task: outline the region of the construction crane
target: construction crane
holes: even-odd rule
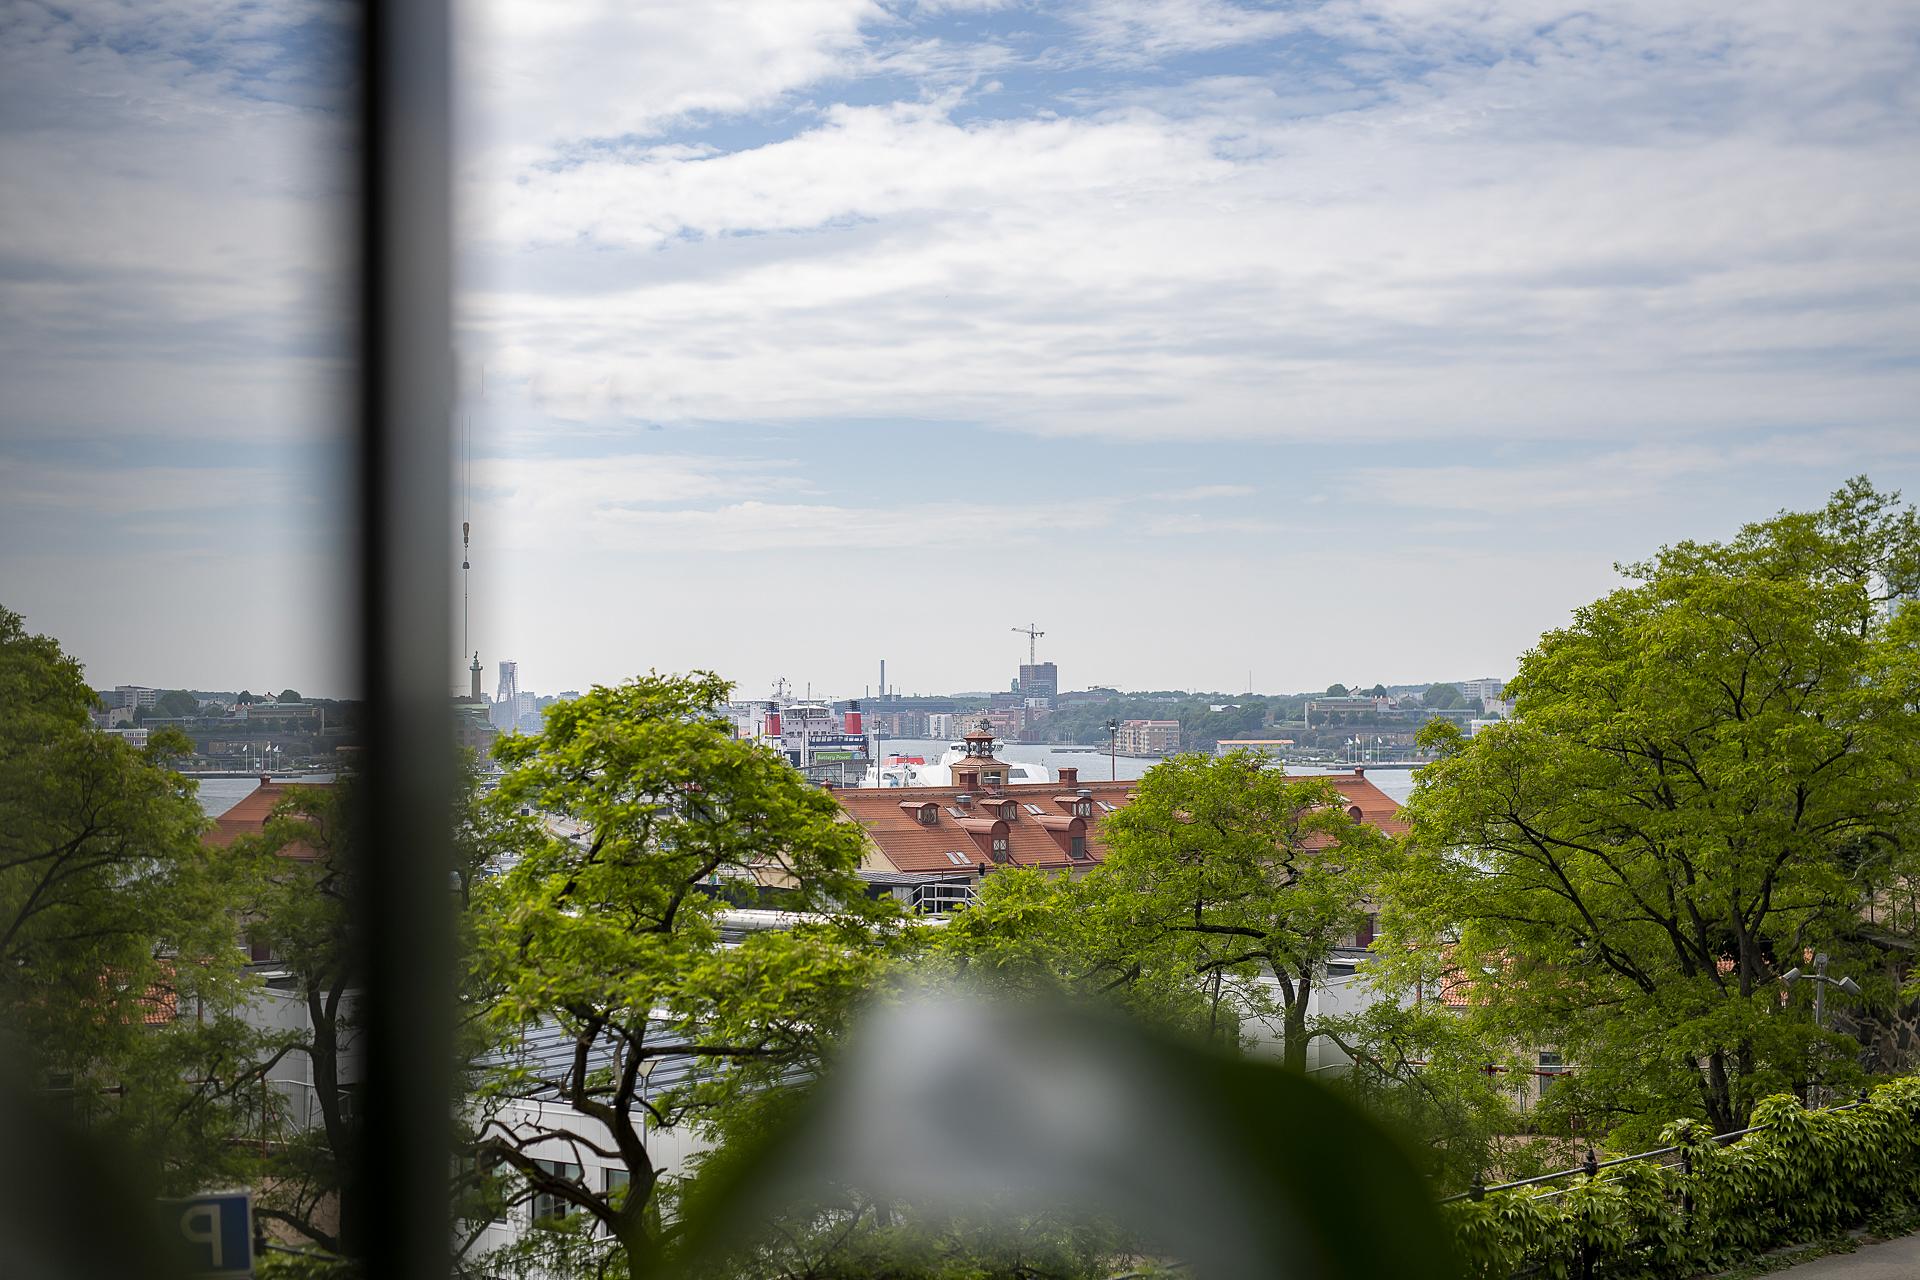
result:
[[[1015,627],[1010,630],[1028,636],[1030,644],[1030,665],[1037,665],[1037,639],[1047,634],[1038,628],[1036,623],[1030,623],[1028,627]]]

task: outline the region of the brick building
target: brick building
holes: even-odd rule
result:
[[[1062,767],[1057,782],[1008,783],[1009,767],[994,754],[994,734],[978,729],[965,735],[965,757],[954,765],[951,786],[843,789],[833,792],[849,820],[864,828],[869,847],[860,874],[879,891],[888,891],[919,912],[943,912],[968,900],[984,876],[1001,867],[1036,868],[1079,875],[1104,859],[1100,820],[1128,804],[1138,783],[1130,780],[1081,782],[1074,767]],[[1404,830],[1396,803],[1358,772],[1329,778],[1354,817],[1391,833]]]

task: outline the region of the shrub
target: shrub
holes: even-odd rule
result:
[[[1827,1235],[1920,1201],[1920,1077],[1882,1083],[1858,1106],[1808,1112],[1787,1094],[1764,1099],[1754,1110],[1754,1131],[1724,1146],[1698,1121],[1680,1121],[1663,1132],[1662,1144],[1676,1148],[1674,1163],[1639,1162],[1607,1168],[1590,1180],[1577,1174],[1553,1184],[1497,1191],[1447,1204],[1448,1221],[1471,1276],[1503,1280],[1519,1271],[1556,1279],[1578,1275],[1586,1253],[1599,1274],[1628,1277],[1677,1277],[1725,1266],[1785,1243]]]

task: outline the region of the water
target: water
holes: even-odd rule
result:
[[[999,742],[995,753],[1001,760],[1043,764],[1056,778],[1061,765],[1078,768],[1082,781],[1136,780],[1161,761],[1153,758],[1110,757],[1104,748],[1078,748],[1047,744],[1027,744]],[[951,743],[942,740],[884,738],[880,744],[882,759],[894,755],[922,756],[929,764],[936,763]],[[1406,769],[1372,769],[1367,776],[1383,793],[1401,803],[1412,793],[1415,771]],[[1305,775],[1338,771],[1329,769],[1296,770],[1292,772]]]

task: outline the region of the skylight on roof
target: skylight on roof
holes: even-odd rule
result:
[[[960,819],[966,816],[963,812],[956,808],[948,807],[946,811],[950,816],[956,819]]]
[[[970,860],[965,854],[955,851],[947,851],[946,855],[951,862],[960,866],[970,865]]]
[[[1040,815],[1044,812],[1040,806],[1030,803],[1025,803],[1024,808],[1031,814],[1036,815]]]

